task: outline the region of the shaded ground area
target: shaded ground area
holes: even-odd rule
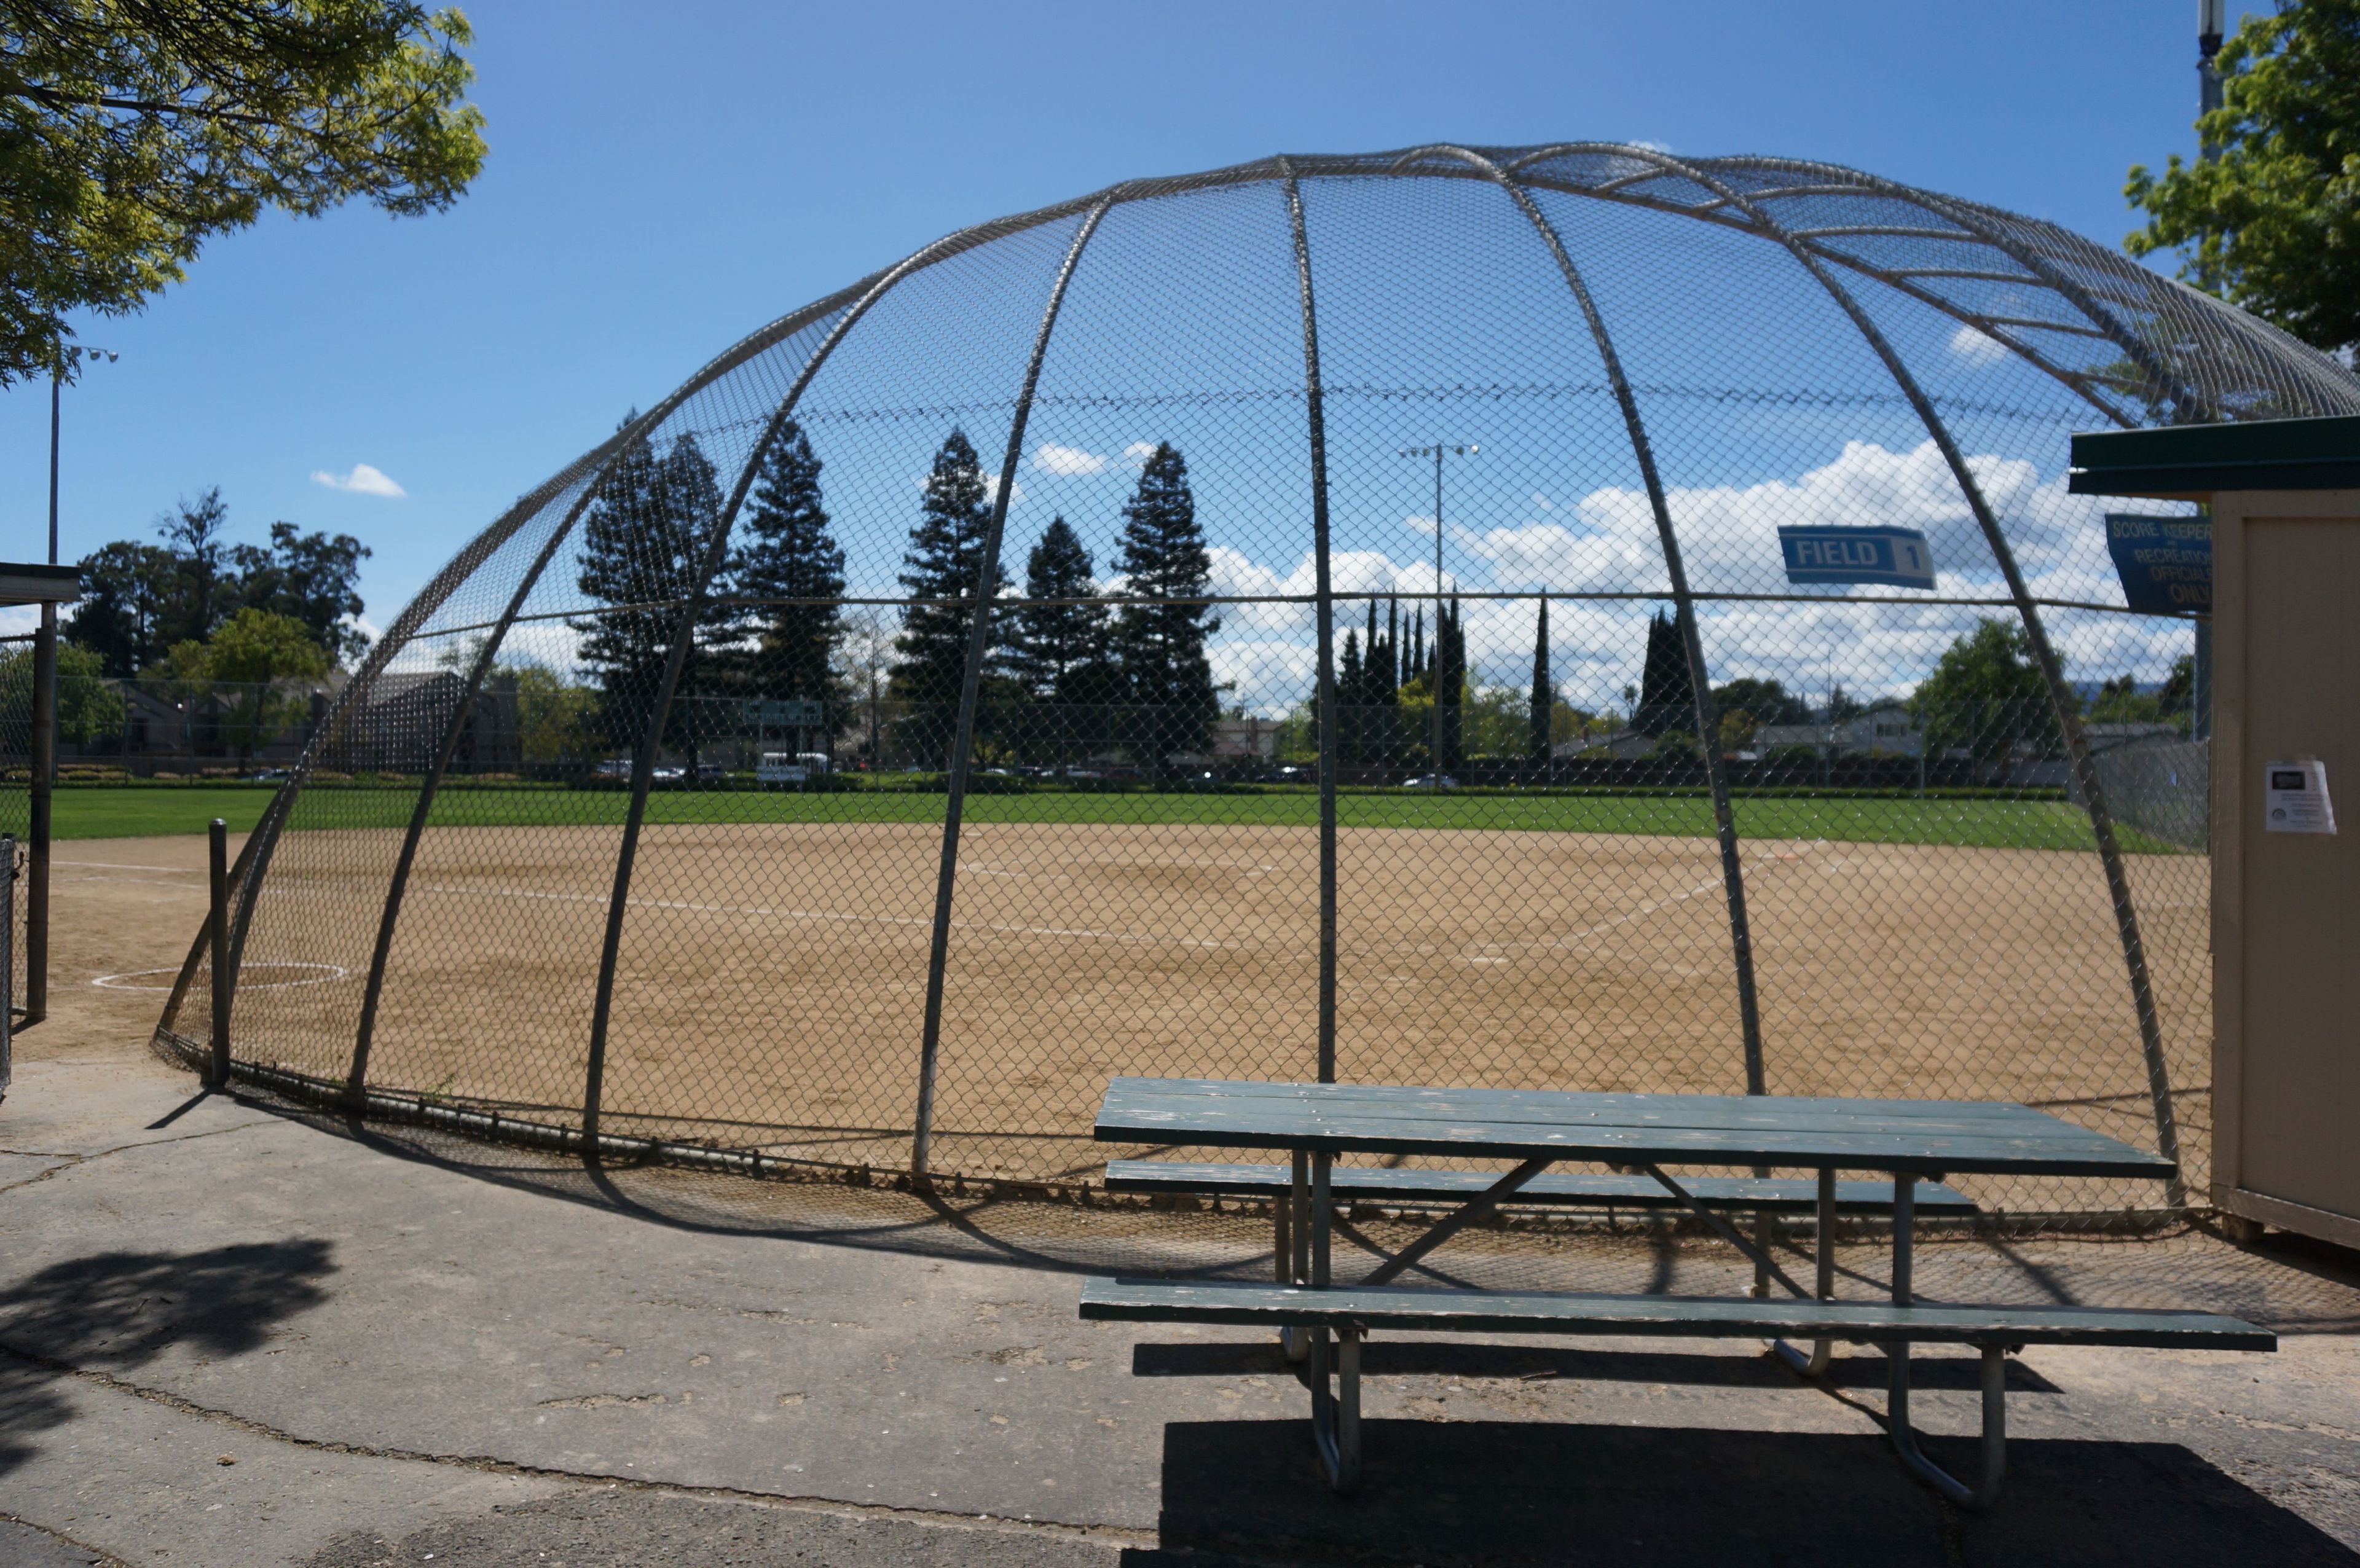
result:
[[[1076,1321],[1077,1270],[1131,1266],[1251,1271],[1264,1261],[1262,1222],[1231,1214],[1157,1215],[973,1201],[933,1206],[893,1192],[782,1186],[758,1216],[668,1172],[572,1173],[473,1146],[412,1147],[213,1096],[140,1058],[120,1053],[31,1063],[0,1115],[0,1144],[25,1161],[5,1192],[13,1246],[0,1271],[0,1493],[44,1543],[144,1564],[631,1563],[672,1560],[747,1564],[1300,1563],[2360,1563],[2360,1270],[2347,1253],[2281,1244],[2244,1251],[2196,1232],[2158,1243],[1928,1247],[1928,1293],[2228,1304],[2288,1334],[2277,1356],[2036,1349],[2011,1371],[2011,1491],[1988,1519],[1953,1513],[1905,1477],[1880,1435],[1882,1361],[1853,1353],[1823,1389],[1798,1383],[1754,1345],[1635,1341],[1379,1339],[1369,1351],[1369,1476],[1353,1500],[1333,1499],[1317,1483],[1300,1388],[1273,1345],[1239,1331],[1131,1330]],[[1437,1256],[1453,1272],[1620,1288],[1728,1289],[1743,1278],[1721,1249],[1675,1236],[1561,1238],[1486,1232]],[[1927,1354],[1920,1421],[1938,1455],[1963,1464],[1975,1401],[1971,1361]],[[1874,1289],[1882,1262],[1861,1247],[1846,1292]],[[1369,1223],[1370,1246],[1398,1245],[1389,1224]]]

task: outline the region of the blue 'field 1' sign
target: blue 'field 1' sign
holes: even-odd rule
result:
[[[2109,514],[2105,517],[2109,549],[2124,587],[2129,610],[2144,614],[2210,614],[2212,610],[2212,533],[2210,517]]]
[[[1923,532],[1895,527],[1780,527],[1778,532],[1787,580],[1794,584],[1868,583],[1931,590],[1937,586],[1931,556]]]

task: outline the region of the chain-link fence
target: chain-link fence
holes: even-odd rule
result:
[[[235,1056],[255,1082],[480,1132],[757,1171],[873,1170],[1084,1184],[1109,1153],[1087,1136],[1107,1078],[1120,1073],[2019,1100],[2181,1157],[2191,1192],[2205,1191],[2209,980],[2192,623],[2126,611],[2095,506],[2066,493],[2066,433],[2078,428],[2355,411],[2360,379],[2267,327],[2047,224],[1820,165],[1572,146],[1283,159],[1114,191],[961,233],[752,335],[512,508],[427,587],[333,699],[240,867]],[[1993,1211],[2087,1220],[2164,1201],[2101,1182],[1969,1181]],[[1930,555],[1877,583],[1813,581],[1779,530],[1854,549],[1872,528]],[[2154,788],[2122,767],[2168,750],[2192,759]],[[174,1007],[158,1033],[169,1051],[203,1032]]]

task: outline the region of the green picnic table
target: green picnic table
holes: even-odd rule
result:
[[[1277,1282],[1091,1279],[1080,1306],[1085,1319],[1268,1324],[1281,1330],[1308,1364],[1317,1447],[1331,1485],[1348,1490],[1359,1468],[1359,1346],[1371,1329],[1769,1338],[1800,1373],[1820,1375],[1836,1340],[1878,1344],[1888,1356],[1888,1427],[1908,1468],[1956,1503],[1981,1508],[1996,1497],[2005,1466],[2004,1356],[2031,1343],[2274,1350],[2273,1334],[2234,1319],[2198,1312],[1926,1303],[1916,1300],[1911,1279],[1916,1209],[1929,1192],[1950,1212],[1971,1205],[1939,1182],[1950,1173],[2173,1179],[2174,1162],[2024,1105],[1997,1102],[1453,1089],[1382,1085],[1116,1077],[1094,1128],[1100,1142],[1285,1151],[1284,1168],[1234,1166],[1182,1167],[1195,1189],[1284,1192]],[[1517,1196],[1554,1164],[1568,1160],[1611,1165],[1659,1189],[1661,1202],[1687,1208],[1755,1262],[1758,1279],[1784,1285],[1792,1299],[1502,1292],[1390,1284],[1460,1229]],[[1337,1157],[1349,1155],[1515,1162],[1506,1172],[1420,1171],[1426,1182],[1385,1181],[1382,1189],[1459,1205],[1361,1280],[1339,1286],[1329,1278]],[[1909,1421],[1909,1347],[1913,1342],[1972,1344],[1983,1355],[1983,1472],[1975,1486],[1964,1485],[1923,1456]],[[1728,1218],[1778,1196],[1775,1183],[1675,1178],[1666,1165],[1807,1171],[1815,1176],[1819,1226],[1817,1290],[1805,1290]],[[1889,1302],[1834,1301],[1831,1234],[1837,1210],[1861,1208],[1859,1183],[1837,1181],[1841,1171],[1889,1175],[1895,1242]],[[1152,1191],[1156,1161],[1124,1161],[1125,1181]],[[1557,1178],[1561,1192],[1579,1193],[1590,1178]],[[1819,1342],[1808,1356],[1783,1343],[1786,1335]]]

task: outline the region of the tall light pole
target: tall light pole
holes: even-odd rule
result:
[[[1443,700],[1440,686],[1442,673],[1440,649],[1444,591],[1443,570],[1443,502],[1444,462],[1446,455],[1473,456],[1480,451],[1476,443],[1437,443],[1398,450],[1398,455],[1418,459],[1432,458],[1434,470],[1435,587],[1436,616],[1431,678],[1433,702],[1429,765],[1429,786],[1437,792],[1442,786],[1443,748]]]
[[[2224,94],[2214,60],[2223,41],[2225,0],[2199,0],[2199,42],[2200,114],[2208,114],[2222,107]],[[2208,741],[2212,731],[2210,708],[2212,682],[2212,626],[2210,615],[2198,617],[2194,626],[2191,700],[2191,737],[2197,741]],[[2200,124],[2200,158],[2208,162],[2217,158],[2218,147]]]

